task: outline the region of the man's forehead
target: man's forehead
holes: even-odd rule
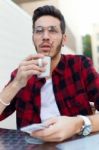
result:
[[[56,26],[60,25],[60,22],[58,18],[51,16],[47,15],[49,16],[42,16],[37,19],[35,23],[35,26]]]

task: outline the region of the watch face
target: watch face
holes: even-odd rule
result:
[[[89,135],[92,130],[92,129],[91,125],[86,125],[88,126],[85,126],[83,130],[83,134],[84,136]]]

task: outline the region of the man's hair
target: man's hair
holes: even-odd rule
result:
[[[64,16],[62,14],[59,9],[58,10],[55,6],[49,5],[44,5],[46,6],[39,7],[34,11],[33,18],[32,17],[33,24],[33,28],[34,30],[36,20],[41,17],[43,16],[47,16],[47,15],[55,17],[60,20],[60,25],[62,33],[64,34],[65,32],[66,27],[65,22]]]

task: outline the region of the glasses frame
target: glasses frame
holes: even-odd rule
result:
[[[51,26],[46,27],[40,26],[34,27],[33,31],[34,35],[39,36],[45,35],[44,34],[46,30],[50,36],[57,36],[61,33],[62,34],[61,28],[60,30],[59,27],[51,25]]]

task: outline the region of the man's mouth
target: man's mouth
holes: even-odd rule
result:
[[[40,49],[43,51],[50,51],[51,47],[51,45],[45,44],[44,44],[40,46]]]

